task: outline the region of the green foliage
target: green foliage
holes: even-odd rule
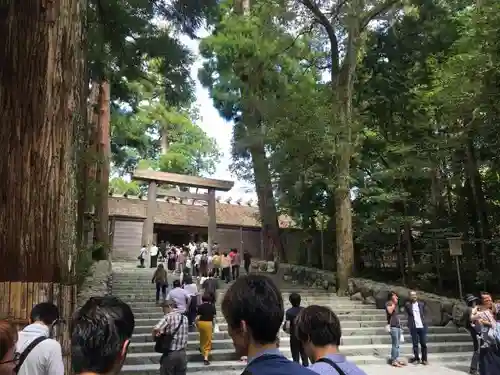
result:
[[[147,64],[143,62],[156,58],[160,75],[160,83],[168,102],[174,105],[189,102],[192,98],[193,83],[190,77],[190,66],[193,60],[192,53],[178,40],[179,32],[183,32],[193,37],[205,21],[212,22],[218,17],[217,0],[200,1],[186,0],[175,0],[170,2],[142,0],[108,1],[90,0],[87,15],[88,64],[89,78],[96,80],[106,79],[110,81],[112,98],[127,102],[130,98],[129,82],[148,78]]]
[[[123,194],[135,196],[139,196],[141,192],[139,184],[135,181],[127,181],[120,177],[115,177],[110,180],[109,186],[112,193],[117,194],[123,195]]]
[[[196,111],[179,107],[172,107],[165,101],[165,97],[160,93],[155,92],[155,88],[140,82],[131,82],[138,104],[134,111],[126,111],[118,108],[115,115],[112,119],[113,145],[113,162],[118,173],[123,174],[136,167],[147,168],[169,172],[194,175],[199,175],[203,173],[213,173],[220,157],[220,153],[215,140],[209,137],[195,122],[197,118]],[[162,145],[167,148],[166,153],[162,154]]]
[[[456,271],[449,253],[447,237],[461,236],[465,241],[462,263],[466,289],[473,290],[479,286],[500,290],[500,284],[492,278],[500,269],[497,259],[500,213],[499,109],[500,105],[500,2],[488,0],[477,3],[466,0],[415,0],[407,2],[403,11],[390,13],[384,21],[372,25],[362,40],[353,90],[350,173],[356,265],[360,274],[377,278],[383,275],[407,284],[450,294],[456,293]],[[311,235],[315,253],[319,251],[314,233],[321,227],[325,230],[325,247],[329,252],[335,245],[335,193],[338,178],[336,165],[345,140],[345,129],[339,129],[337,94],[322,78],[320,64],[335,69],[335,61],[329,61],[331,43],[311,20],[307,1],[291,2],[297,6],[286,8],[283,3],[267,0],[254,3],[248,16],[232,14],[225,3],[221,20],[212,35],[203,40],[200,47],[205,63],[199,74],[222,117],[233,121],[233,162],[241,177],[258,180],[252,153],[256,146],[263,147],[269,164],[272,186],[280,211],[291,215]],[[350,7],[343,7],[335,25],[341,52],[346,48]]]

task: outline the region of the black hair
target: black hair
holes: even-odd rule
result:
[[[36,304],[31,311],[30,316],[30,320],[33,322],[37,321],[41,321],[48,326],[54,323],[60,317],[58,308],[53,303],[47,302]]]
[[[295,307],[299,307],[301,302],[301,298],[300,294],[296,293],[291,293],[289,297],[289,300],[292,306]]]
[[[319,347],[323,347],[329,345],[339,346],[341,341],[341,327],[339,319],[331,309],[325,306],[311,305],[301,310],[295,320],[295,336],[302,342],[311,341],[312,345]]]
[[[223,314],[229,326],[234,329],[240,328],[241,322],[244,320],[251,333],[253,340],[260,344],[271,344],[275,342],[278,333],[284,317],[284,307],[282,295],[275,283],[269,277],[261,275],[249,275],[238,278],[230,287],[225,294],[221,306]]]
[[[131,308],[117,297],[109,296],[103,297],[91,297],[75,314],[71,323],[71,355],[73,371],[78,374],[85,372],[91,372],[99,374],[109,373],[116,364],[125,343],[132,335],[136,323]]]
[[[388,294],[388,301],[392,300],[393,296],[397,296],[397,293],[393,291],[390,291]]]
[[[172,286],[173,284],[173,288],[177,288],[181,286],[181,283],[179,279],[175,279],[177,280],[174,280]]]
[[[212,302],[214,301],[214,297],[212,293],[205,292],[202,296],[202,302]]]
[[[193,283],[193,279],[191,275],[187,275],[183,277],[183,284],[191,284]]]

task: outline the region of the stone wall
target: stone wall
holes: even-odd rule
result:
[[[430,293],[417,291],[420,299],[426,303],[426,320],[429,325],[438,326],[453,325],[462,326],[462,317],[466,307],[462,300],[444,297]],[[349,282],[349,295],[352,300],[358,300],[368,304],[376,304],[378,308],[383,309],[388,298],[389,292],[393,291],[398,294],[400,301],[400,308],[408,301],[410,289],[405,287],[392,285],[359,278],[352,278]],[[336,280],[334,272],[328,271],[302,266],[286,264],[280,264],[278,274],[286,281],[296,284],[301,284],[310,287],[323,289],[335,292],[335,288]],[[257,262],[252,266],[255,269],[259,268],[260,271],[266,271],[264,262]]]
[[[111,293],[112,275],[112,268],[111,264],[107,259],[93,263],[88,275],[79,290],[77,300],[77,307],[81,307],[90,297],[97,296],[104,296]]]

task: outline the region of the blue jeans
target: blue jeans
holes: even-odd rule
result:
[[[391,347],[391,362],[396,360],[399,358],[400,350],[400,348],[401,328],[397,327],[391,327],[390,329],[391,341],[392,346]]]

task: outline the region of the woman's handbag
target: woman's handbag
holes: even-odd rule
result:
[[[171,345],[174,338],[183,322],[184,316],[185,315],[181,315],[181,318],[179,323],[176,329],[171,333],[166,333],[165,331],[155,338],[155,346],[154,348],[155,352],[165,354],[169,353],[171,350]]]

